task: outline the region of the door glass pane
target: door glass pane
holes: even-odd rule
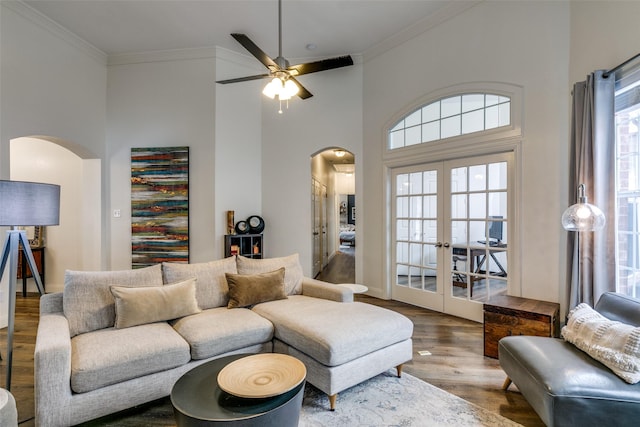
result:
[[[452,169],[451,174],[451,192],[462,192],[467,191],[467,167]]]
[[[503,190],[507,188],[507,166],[506,162],[501,162],[499,163],[493,163],[488,165],[488,180],[489,184],[488,187],[490,190]]]
[[[399,218],[405,218],[409,216],[409,198],[407,197],[399,197],[396,201],[396,216]]]
[[[422,196],[411,196],[409,202],[409,216],[412,218],[421,218],[422,216]]]
[[[488,195],[489,202],[488,211],[488,216],[499,216],[503,218],[507,217],[507,192],[489,192]]]
[[[424,194],[437,194],[438,189],[437,188],[437,171],[425,171],[423,174],[423,183],[424,181],[423,189]]]
[[[401,174],[396,177],[396,195],[407,195],[408,193],[409,187],[408,174]]]
[[[427,218],[436,218],[437,216],[437,197],[438,196],[435,195],[431,196],[426,196],[423,198],[424,202],[424,217]]]
[[[467,168],[469,180],[468,204],[466,216],[461,214],[459,206],[463,196],[459,194],[451,194],[451,234],[452,246],[451,269],[451,297],[477,301],[485,301],[492,295],[506,292],[508,268],[507,259],[507,181],[507,162],[497,162],[470,166]],[[463,168],[452,169],[452,182],[461,182],[457,178]]]
[[[397,240],[408,240],[409,236],[409,231],[408,227],[409,221],[405,220],[398,220],[397,223],[396,236]]]
[[[486,193],[475,193],[469,195],[469,218],[486,218]]]
[[[423,242],[435,243],[437,240],[437,220],[425,220],[423,223]]]
[[[396,283],[401,286],[406,286],[414,289],[435,291],[438,267],[437,262],[438,250],[435,246],[438,235],[438,212],[437,199],[438,195],[437,170],[427,170],[397,175],[395,200],[396,206],[396,236]]]
[[[452,195],[451,200],[451,214],[452,218],[466,218],[468,214],[467,211],[467,194],[461,194],[459,195]]]
[[[469,191],[483,191],[487,189],[486,182],[486,165],[477,165],[469,167]]]
[[[423,192],[422,187],[422,173],[413,173],[409,175],[409,194],[420,194]]]
[[[409,221],[409,240],[414,241],[422,241],[422,220],[413,220]]]

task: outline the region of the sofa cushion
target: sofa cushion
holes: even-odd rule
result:
[[[230,310],[224,307],[205,310],[198,314],[182,318],[172,322],[174,328],[189,344],[191,348],[191,358],[195,360],[204,359],[257,344],[268,342],[273,338],[273,327],[272,323],[247,309],[241,308]]]
[[[630,384],[634,384],[640,381],[640,327],[636,327],[619,322],[610,320],[600,314],[585,303],[581,303],[570,311],[567,324],[562,330],[563,338],[605,365],[620,377]]]
[[[285,269],[281,268],[272,272],[248,275],[232,274],[227,273],[226,277],[229,288],[229,299],[228,308],[246,307],[254,305],[259,303],[287,298],[284,287],[284,279]]]
[[[107,328],[79,335],[71,339],[71,389],[78,394],[135,378],[181,366],[189,362],[190,358],[189,344],[167,323],[162,322],[121,329]]]
[[[412,338],[413,324],[408,318],[390,310],[364,303],[343,303],[299,295],[284,300],[267,302],[254,306],[252,310],[271,321],[275,328],[275,337],[307,354],[326,366],[337,366],[388,346]]]
[[[285,284],[285,291],[287,295],[302,294],[302,286],[303,272],[302,267],[299,261],[299,256],[297,253],[292,255],[284,257],[263,259],[253,259],[241,256],[237,256],[237,274],[253,274],[264,273],[276,270],[282,267],[286,268],[284,280]]]
[[[65,281],[63,293],[63,311],[69,322],[69,327],[71,336],[114,326],[115,320],[115,306],[114,299],[110,291],[110,286],[114,285],[134,287],[153,286],[163,286],[161,265],[154,266],[133,270],[109,271],[65,271]]]
[[[623,423],[632,412],[636,421],[640,404],[640,389],[638,385],[629,385],[602,364],[570,343],[558,338],[531,336],[508,336],[501,339],[498,345],[500,365],[510,379],[515,383],[522,394],[535,410],[546,425],[565,425],[586,426],[611,425],[614,416],[616,425],[634,425],[633,422]]]
[[[228,302],[228,286],[225,277],[225,273],[237,273],[237,270],[235,257],[230,257],[223,259],[209,262],[188,264],[180,263],[163,263],[162,266],[165,283],[171,283],[180,281],[194,277],[197,279],[196,286],[196,297],[200,308],[204,310],[210,308],[226,306]]]
[[[197,280],[193,278],[178,283],[155,287],[143,287],[137,288],[114,286],[110,288],[115,301],[116,318],[114,328],[123,328],[162,321],[171,320],[200,312],[196,299],[195,285]]]

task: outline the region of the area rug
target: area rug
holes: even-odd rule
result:
[[[520,425],[501,416],[479,407],[404,372],[401,378],[397,378],[393,369],[340,393],[337,399],[335,412],[330,411],[328,397],[313,386],[307,383],[298,427],[437,427],[442,426],[453,427],[478,426],[511,427]],[[80,425],[84,427],[138,427],[143,426],[166,427],[175,427],[176,425],[169,397]]]
[[[490,426],[495,427],[520,425],[508,419],[479,407],[408,374],[404,373],[401,378],[396,377],[395,368],[338,394],[335,411],[328,411],[329,404],[327,396],[311,385],[307,384],[300,418],[299,427],[341,427],[379,426],[392,427],[427,426],[431,427],[442,426]]]

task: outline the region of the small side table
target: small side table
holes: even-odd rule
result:
[[[19,250],[18,265],[18,271],[17,278],[22,280],[22,291],[23,297],[26,297],[27,289],[27,279],[33,277],[33,274],[30,269],[27,262],[24,258],[24,254],[22,250]],[[29,246],[33,255],[44,290],[45,284],[45,246]]]
[[[488,302],[484,303],[484,356],[498,358],[498,341],[505,336],[516,335],[559,337],[559,312],[560,304],[518,297],[501,295],[492,297]]]
[[[355,293],[364,293],[368,291],[368,287],[364,285],[358,284],[338,284],[338,286],[340,286],[345,287],[350,289]]]

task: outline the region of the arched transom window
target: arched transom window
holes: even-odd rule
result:
[[[388,148],[393,150],[404,147],[441,140],[448,138],[501,127],[511,125],[511,98],[499,95],[484,93],[471,93],[453,96],[441,99],[417,109],[398,122],[389,132]]]

